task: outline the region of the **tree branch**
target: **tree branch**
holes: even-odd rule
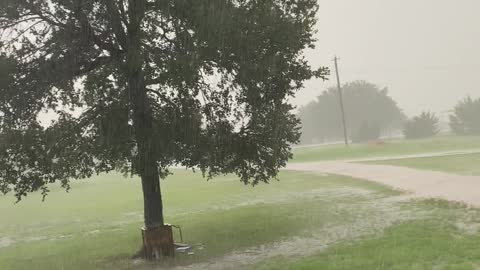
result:
[[[126,13],[125,8],[122,0],[118,5],[121,17],[122,22],[126,25],[128,25],[128,22]]]
[[[76,16],[82,26],[87,34],[97,46],[112,53],[113,54],[118,54],[122,52],[119,48],[117,48],[111,43],[106,43],[101,40],[95,33],[94,29],[93,28],[90,24],[86,15],[80,10],[76,12]]]
[[[71,80],[84,75],[101,67],[115,60],[115,58],[110,56],[100,56],[91,61],[85,61],[81,62],[75,61],[75,55],[69,55],[68,57],[64,57],[60,59],[47,61],[47,62],[37,68],[34,68],[34,72],[36,73],[39,78],[44,78],[44,80],[52,83],[66,81]]]
[[[18,41],[18,39],[22,37],[25,33],[29,31],[37,25],[41,23],[41,21],[38,21],[36,22],[19,32],[15,37],[11,39],[6,43],[4,44],[9,45],[10,45]]]
[[[107,43],[101,40],[95,33],[94,29],[90,24],[86,15],[82,12],[79,7],[78,10],[74,11],[75,16],[81,25],[81,27],[85,29],[87,33],[95,44],[102,49],[109,51],[113,54],[118,54],[122,52],[111,43]],[[69,25],[60,21],[52,14],[48,11],[42,10],[38,10],[33,4],[27,3],[27,6],[31,13],[37,16],[42,20],[47,23],[53,26],[56,26],[61,28],[65,28],[69,27]],[[74,26],[76,25],[71,25],[75,30],[81,31],[82,29]],[[51,18],[45,15],[46,14],[51,15]]]
[[[168,8],[168,2],[170,1],[158,1],[154,0],[154,1],[146,3],[146,11],[152,11],[166,8],[167,6]]]
[[[172,101],[165,97],[166,96],[157,90],[151,89],[152,88],[147,88],[147,92],[153,93],[159,98],[163,101],[171,105],[175,106],[175,102],[174,104]]]
[[[6,30],[6,29],[14,27],[19,24],[32,20],[38,24],[38,22],[43,22],[49,25],[64,29],[73,29],[80,32],[83,30],[99,48],[108,51],[113,55],[117,55],[123,52],[121,49],[117,48],[111,42],[106,42],[96,35],[86,16],[81,10],[81,8],[74,10],[74,14],[81,26],[80,28],[73,23],[64,23],[54,16],[50,11],[40,8],[31,2],[25,0],[24,4],[27,11],[25,14],[21,14],[15,21],[4,20],[0,21],[0,29]],[[23,30],[23,34],[27,31]],[[66,7],[71,9],[71,6]]]
[[[51,25],[63,28],[67,27],[67,25],[63,23],[56,19],[55,18],[50,12],[43,10],[38,10],[35,5],[29,2],[25,2],[26,6],[30,11],[33,14],[39,17],[45,22],[50,24]],[[53,19],[46,16],[46,14],[47,14],[53,17]]]
[[[7,20],[1,20],[0,23],[0,29],[5,29],[14,27],[19,24],[25,22],[29,22],[27,21],[42,19],[42,18],[38,16],[26,17],[32,15],[26,15],[19,18],[22,18],[15,21]]]
[[[97,57],[94,61],[87,63],[84,64],[73,74],[75,77],[83,75],[96,69],[114,60],[115,58],[107,56],[99,56],[101,57]]]
[[[145,82],[147,86],[152,85],[160,84],[164,84],[167,80],[170,77],[166,75],[161,75],[155,78],[150,79],[146,79],[146,82]]]
[[[117,4],[112,0],[105,0],[107,8],[107,10],[111,17],[110,16],[110,21],[112,25],[113,31],[120,45],[124,48],[126,48],[127,43],[127,39],[126,34],[122,26],[122,18]]]

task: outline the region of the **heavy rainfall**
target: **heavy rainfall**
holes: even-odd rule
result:
[[[480,269],[480,79],[479,1],[283,0],[0,0],[0,270],[111,269],[226,269],[293,270],[342,269]]]

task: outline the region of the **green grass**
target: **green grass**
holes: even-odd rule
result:
[[[195,244],[201,243],[205,248],[180,263],[201,261],[240,249],[278,241],[305,234],[328,224],[352,223],[360,210],[349,209],[352,204],[392,195],[397,193],[379,185],[338,176],[325,177],[307,174],[285,172],[279,177],[282,181],[256,187],[244,186],[235,177],[227,176],[207,182],[197,175],[183,171],[176,171],[174,176],[163,182],[166,222],[182,225],[185,241]],[[43,203],[37,194],[14,206],[12,197],[3,197],[0,201],[0,239],[14,241],[11,246],[0,248],[0,270],[16,269],[137,269],[130,258],[141,247],[140,230],[142,219],[142,201],[138,179],[124,179],[115,174],[98,176],[93,180],[75,183],[69,195],[56,187]],[[368,190],[369,197],[350,195],[336,195],[341,189],[354,190]],[[361,210],[364,216],[377,209],[372,207]]]
[[[409,159],[398,159],[379,161],[369,162],[365,162],[368,164],[382,164],[406,167],[425,170],[441,171],[446,172],[463,175],[480,175],[480,154],[466,154],[462,155],[454,155],[438,157],[413,158]]]
[[[343,244],[330,249],[326,252],[303,260],[292,263],[281,259],[282,263],[274,263],[256,269],[287,270],[308,270],[327,269],[331,270],[362,269],[396,269],[400,270],[409,269],[469,269],[473,270],[480,265],[480,256],[479,235],[470,236],[463,234],[453,227],[448,227],[431,222],[420,222],[400,225],[387,229],[382,237],[365,240],[349,245]]]
[[[432,212],[426,219],[396,225],[385,230],[383,234],[367,237],[351,243],[343,243],[335,246],[319,254],[298,260],[291,260],[281,257],[266,263],[257,266],[253,269],[268,270],[308,270],[327,269],[331,270],[384,269],[462,269],[477,270],[480,265],[480,236],[477,225],[480,218],[480,212],[475,209],[469,209],[457,204],[453,204],[443,201],[429,200],[415,203],[419,207]],[[459,225],[463,222],[472,226],[473,230],[466,229]]]
[[[319,246],[329,242],[328,249],[303,259],[296,257],[277,257],[254,265],[252,269],[470,269],[480,265],[479,227],[480,210],[466,208],[462,205],[438,200],[424,200],[408,202],[399,202],[389,199],[401,193],[370,182],[339,176],[323,176],[303,173],[281,172],[280,181],[256,187],[244,186],[233,176],[220,177],[209,182],[194,174],[184,171],[175,171],[175,175],[162,182],[164,195],[166,222],[182,225],[185,241],[203,249],[196,249],[194,256],[180,257],[168,263],[181,264],[197,263],[259,246],[272,247],[270,244],[305,238],[319,237]],[[0,246],[7,240],[12,241],[11,245],[0,248],[0,270],[110,269],[158,269],[158,265],[134,262],[130,257],[140,249],[140,228],[142,224],[142,196],[138,179],[124,179],[116,174],[100,175],[92,180],[75,182],[69,195],[55,186],[44,204],[39,195],[33,195],[15,206],[13,197],[0,197]],[[397,223],[383,232],[378,229],[353,237],[341,237],[333,242],[331,237],[349,230],[371,225],[385,226],[390,218],[398,216]],[[324,232],[330,228],[339,228],[333,234]]]
[[[432,153],[450,151],[473,150],[480,149],[480,137],[452,137],[446,136],[444,137],[436,137],[431,139],[419,140],[398,140],[386,141],[385,145],[354,144],[347,148],[343,145],[334,145],[300,148],[293,150],[294,156],[293,162],[304,162],[330,160],[355,159],[382,157],[392,157],[406,155]]]

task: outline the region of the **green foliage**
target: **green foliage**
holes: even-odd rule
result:
[[[389,96],[387,88],[381,89],[376,85],[363,81],[350,82],[342,86],[346,118],[350,138],[357,137],[360,132],[365,132],[360,130],[365,123],[383,132],[393,130],[401,127],[401,123],[405,117],[393,99]],[[333,140],[337,140],[343,137],[342,121],[337,88],[333,87],[323,92],[316,100],[301,108],[298,115],[302,122],[302,133],[301,142],[306,144],[314,142],[319,142]]]
[[[438,127],[439,119],[434,113],[427,112],[423,112],[418,116],[416,116],[412,119],[408,120],[405,124],[403,132],[406,139],[414,139],[427,138],[435,136],[439,131]]]
[[[2,76],[0,88],[0,193],[14,191],[19,200],[29,192],[40,190],[47,194],[47,183],[58,181],[68,188],[70,181],[113,170],[155,178],[157,170],[162,178],[168,175],[168,167],[175,164],[200,169],[209,176],[232,172],[238,174],[243,182],[255,184],[270,181],[291,156],[289,147],[299,140],[298,122],[287,100],[302,88],[304,81],[314,76],[324,78],[328,71],[324,68],[313,70],[304,58],[302,50],[314,47],[314,28],[318,6],[316,0],[279,1],[179,0],[167,1],[85,0],[55,1],[5,0],[0,3],[0,72]],[[38,117],[45,110],[52,110],[60,116],[48,128],[39,124]]]
[[[364,143],[369,141],[378,139],[380,136],[381,131],[379,126],[375,124],[370,124],[369,122],[365,121],[352,136],[352,141],[355,143]]]
[[[454,109],[453,115],[450,116],[450,126],[453,132],[459,135],[480,135],[480,98],[476,99],[472,99],[471,97],[467,97],[462,101],[457,104]]]

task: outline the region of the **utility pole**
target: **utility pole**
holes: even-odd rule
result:
[[[337,86],[339,94],[339,96],[341,111],[342,119],[343,129],[345,144],[347,147],[349,146],[347,129],[345,113],[344,106],[343,97],[340,80],[339,76],[338,63],[338,58],[335,56],[334,60],[335,64],[336,75],[337,81]]]

